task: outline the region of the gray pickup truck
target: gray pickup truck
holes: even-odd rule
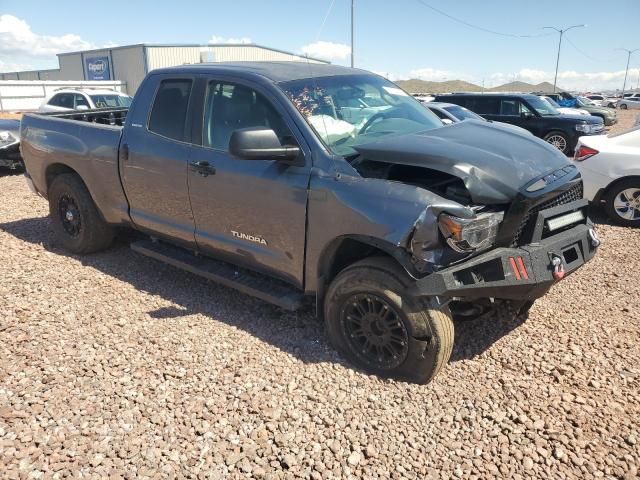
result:
[[[140,87],[130,107],[58,114],[26,114],[22,121],[22,148],[28,182],[34,191],[48,199],[53,228],[61,246],[80,255],[108,248],[118,228],[133,228],[149,236],[131,244],[135,251],[232,287],[286,309],[295,309],[314,300],[333,346],[359,367],[379,375],[426,383],[448,362],[454,339],[453,319],[523,313],[555,283],[594,257],[599,241],[589,221],[579,173],[555,148],[532,136],[485,122],[466,121],[447,126],[404,91],[383,78],[364,71],[329,65],[266,62],[191,65],[151,71]]]

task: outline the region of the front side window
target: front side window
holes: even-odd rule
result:
[[[74,107],[76,110],[79,106],[83,106],[89,108],[90,108],[90,106],[86,98],[81,94],[75,94],[74,99],[74,103],[75,103]]]
[[[344,75],[296,80],[280,83],[281,88],[318,136],[336,154],[346,156],[353,155],[357,145],[373,142],[388,136],[397,136],[442,127],[442,122],[414,98],[392,83],[381,77],[366,75]]]
[[[274,130],[283,145],[291,143],[289,130],[282,117],[265,97],[256,91],[246,86],[213,81],[209,83],[205,100],[203,131],[203,146],[223,150],[227,150],[232,133],[236,130],[253,127],[262,127]]]
[[[180,141],[184,141],[184,131],[189,100],[192,87],[192,80],[183,79],[177,80],[163,80],[156,94],[149,119],[148,130],[168,138]]]

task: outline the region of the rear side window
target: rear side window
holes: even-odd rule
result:
[[[192,80],[184,79],[185,80],[163,80],[156,94],[149,120],[148,130],[168,138],[180,141],[184,141],[184,132],[189,99],[192,87]]]
[[[472,101],[470,105],[466,105],[466,107],[478,114],[485,115],[496,115],[499,113],[499,109],[500,99],[493,97],[475,97]]]
[[[50,105],[62,107],[72,109],[74,108],[74,95],[69,93],[62,93],[54,96],[49,102]]]

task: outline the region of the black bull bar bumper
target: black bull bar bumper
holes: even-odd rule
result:
[[[595,255],[599,242],[590,221],[543,240],[516,248],[497,248],[460,264],[436,272],[416,281],[408,290],[409,295],[449,298],[462,298],[466,299],[489,298],[516,300],[532,300],[543,296],[554,283],[577,270]]]

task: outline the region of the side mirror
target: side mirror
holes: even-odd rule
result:
[[[250,160],[275,160],[295,163],[300,154],[300,149],[296,146],[282,146],[282,145],[274,130],[262,127],[252,127],[233,131],[229,143],[229,152],[235,157],[239,159]]]
[[[521,118],[526,119],[526,120],[530,119],[534,117],[534,114],[530,112],[521,112]]]
[[[454,123],[453,120],[452,120],[448,118],[444,118],[440,121],[445,125],[449,125]]]
[[[77,105],[76,108],[76,110],[80,111],[84,111],[89,110],[89,107],[86,105]]]

